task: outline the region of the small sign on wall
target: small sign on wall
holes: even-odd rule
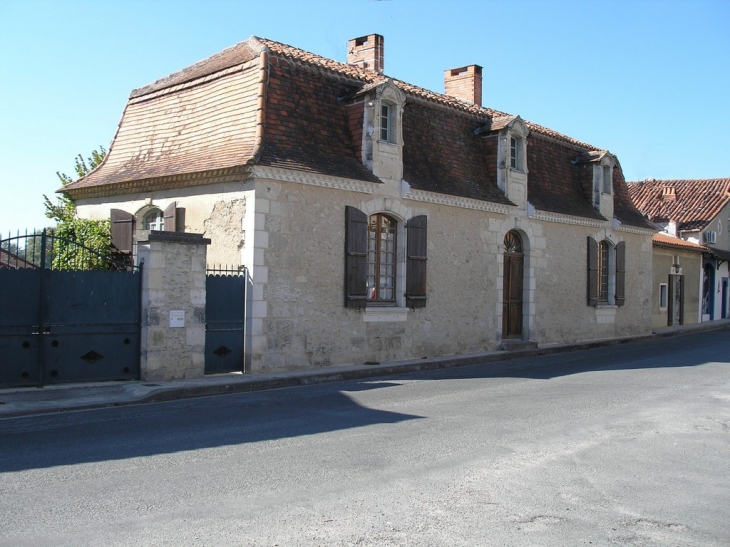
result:
[[[180,328],[185,327],[185,310],[170,310],[169,321],[169,328]]]

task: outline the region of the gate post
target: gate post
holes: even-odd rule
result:
[[[151,231],[147,241],[138,242],[138,260],[144,260],[142,279],[142,314],[141,337],[141,379],[145,381],[159,381],[202,377],[204,373],[206,281],[206,268],[207,246],[212,241],[201,234]]]

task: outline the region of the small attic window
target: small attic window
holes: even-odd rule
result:
[[[396,143],[396,135],[394,117],[396,110],[395,106],[382,101],[380,111],[380,140],[385,142],[392,143]]]
[[[355,45],[358,46],[362,46],[367,44],[369,42],[368,41],[367,37],[362,37],[357,39],[356,38]]]
[[[522,138],[515,136],[511,136],[510,138],[509,161],[510,167],[515,170],[524,171],[524,147]]]
[[[602,168],[602,194],[611,194],[612,186],[612,178],[611,167],[605,164]]]

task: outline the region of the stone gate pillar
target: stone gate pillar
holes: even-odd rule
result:
[[[171,232],[150,232],[148,240],[137,243],[137,260],[144,260],[142,283],[141,368],[141,379],[145,381],[158,381],[202,377],[204,372],[206,283],[206,269],[207,247],[211,241],[200,234]]]

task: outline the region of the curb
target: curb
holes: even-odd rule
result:
[[[361,365],[345,370],[302,371],[276,377],[252,379],[250,375],[244,375],[225,381],[187,386],[165,386],[161,383],[157,389],[143,395],[127,394],[122,399],[105,401],[69,403],[68,407],[48,400],[45,406],[0,412],[0,419],[35,415],[152,403],[229,394],[252,392],[320,384],[325,383],[379,377],[492,363],[505,363],[493,372],[501,372],[516,368],[510,363],[518,359],[593,349],[610,346],[730,328],[730,321],[702,325],[668,330],[640,336],[589,341],[571,344],[532,348],[508,352],[503,350],[481,354],[415,360],[379,365]]]

